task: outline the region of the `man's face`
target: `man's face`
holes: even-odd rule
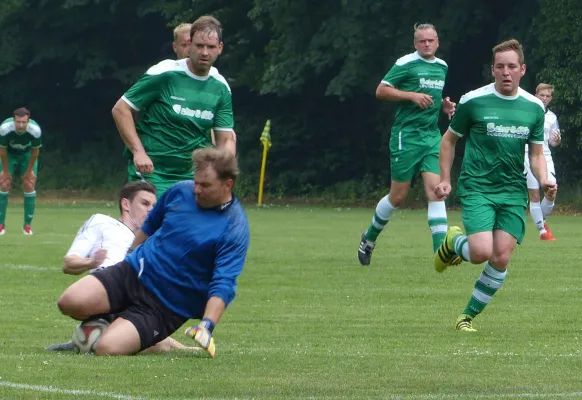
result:
[[[202,208],[212,208],[224,203],[228,198],[233,185],[233,180],[229,179],[223,181],[218,178],[215,170],[211,166],[204,169],[196,169],[194,176],[195,185],[194,190],[197,202]]]
[[[202,72],[208,72],[213,64],[221,53],[222,52],[223,44],[218,39],[218,34],[214,31],[198,31],[193,36],[190,48],[189,55],[195,70]]]
[[[20,117],[15,115],[14,120],[15,129],[17,133],[25,133],[29,122],[29,117],[27,116]]]
[[[494,63],[492,66],[492,75],[495,80],[495,87],[500,94],[508,96],[516,95],[518,90],[521,77],[525,74],[526,67],[524,63],[520,65],[518,54],[512,50],[495,53]]]
[[[184,30],[177,32],[176,37],[172,45],[174,52],[176,53],[177,59],[183,59],[188,57],[191,42],[190,41],[190,34],[189,30]]]
[[[156,203],[156,197],[153,193],[143,190],[136,193],[134,197],[131,201],[124,199],[127,203],[128,212],[129,216],[133,222],[137,225],[136,228],[141,228],[146,218],[148,213],[153,207]]]
[[[536,93],[536,97],[540,99],[543,103],[545,107],[546,109],[550,103],[552,99],[552,90],[550,89],[544,89]]]
[[[414,46],[422,58],[433,59],[439,46],[438,36],[435,30],[431,29],[422,29],[415,32],[414,42]]]

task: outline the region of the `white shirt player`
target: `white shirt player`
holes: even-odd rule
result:
[[[67,255],[76,255],[80,257],[87,258],[93,257],[96,251],[102,248],[108,249],[106,258],[99,268],[107,267],[116,264],[124,259],[128,249],[132,243],[135,237],[134,232],[127,226],[120,221],[109,216],[101,214],[95,214],[89,218],[79,230]]]
[[[549,181],[556,182],[555,169],[551,153],[550,146],[556,146],[551,137],[555,134],[559,134],[559,126],[557,116],[553,112],[548,109],[545,114],[544,129],[544,134],[543,153],[547,163],[548,179]],[[527,187],[534,190],[540,188],[539,184],[532,172],[530,166],[528,152],[528,146],[526,143],[525,164],[525,169],[527,181]]]

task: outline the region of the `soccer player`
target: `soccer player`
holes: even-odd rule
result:
[[[64,257],[63,272],[67,274],[79,275],[87,271],[93,271],[105,268],[115,264],[123,260],[130,246],[135,238],[135,232],[142,226],[147,214],[156,203],[156,189],[150,182],[137,181],[126,184],[121,190],[118,203],[121,216],[117,219],[103,214],[96,214],[90,217],[79,230],[70,249]],[[187,347],[169,337],[148,350],[164,352],[174,349],[189,350],[199,350],[199,347]],[[50,345],[46,351],[66,351],[73,350],[72,342]]]
[[[211,131],[213,128],[217,147],[236,153],[231,93],[227,82],[212,65],[223,50],[222,29],[219,21],[209,16],[204,16],[193,22],[190,33],[191,43],[189,57],[181,60],[165,60],[150,68],[117,102],[112,111],[114,120],[126,147],[125,154],[129,158],[128,173],[130,181],[145,179],[155,184],[159,198],[169,187],[180,181],[192,178],[191,154],[194,149],[212,146]],[[135,125],[132,112],[140,112],[139,122]]]
[[[553,209],[557,192],[546,193],[540,204],[540,185],[533,175],[529,163],[528,154],[528,147],[526,146],[525,166],[530,205],[530,214],[539,232],[540,239],[544,241],[554,241],[555,239],[546,222],[546,218],[550,215]],[[543,152],[547,163],[548,177],[550,181],[556,182],[554,165],[550,148],[558,146],[561,142],[561,135],[558,123],[557,117],[548,107],[553,95],[553,86],[545,83],[540,83],[536,89],[536,97],[540,99],[544,105],[545,109],[544,135]]]
[[[466,235],[457,227],[451,227],[435,256],[435,268],[439,273],[446,269],[454,258],[459,257],[474,264],[486,263],[480,276],[475,283],[472,295],[464,311],[456,320],[456,330],[474,332],[472,321],[485,307],[502,286],[506,276],[511,254],[517,243],[521,243],[525,232],[525,212],[528,196],[525,176],[523,172],[525,145],[529,143],[529,159],[532,172],[546,193],[553,193],[557,188],[556,183],[548,180],[546,164],[543,152],[544,132],[544,105],[539,99],[518,87],[519,83],[526,70],[523,51],[518,41],[510,40],[493,47],[492,68],[493,83],[470,92],[463,96],[448,129],[443,137],[440,153],[441,182],[435,189],[435,194],[443,201],[451,192],[450,172],[457,140],[466,135],[467,141],[457,191],[462,207],[462,217]]]
[[[36,201],[36,194],[35,189],[37,174],[38,158],[42,140],[41,139],[42,133],[39,124],[30,118],[31,113],[27,108],[22,107],[15,110],[12,117],[4,120],[0,126],[0,235],[6,234],[5,222],[8,198],[14,174],[19,174],[22,178],[24,193],[24,213],[23,234],[32,235],[31,223],[34,216]]]
[[[376,89],[376,97],[381,100],[399,102],[390,137],[390,152],[391,184],[389,194],[378,202],[370,227],[362,234],[358,251],[358,259],[362,265],[369,265],[377,238],[391,218],[395,210],[402,205],[407,195],[412,180],[420,171],[428,201],[428,224],[432,233],[433,253],[442,242],[448,228],[445,202],[437,199],[434,193],[434,187],[440,182],[438,156],[441,139],[441,133],[437,124],[441,110],[452,117],[456,106],[449,98],[441,99],[448,69],[446,62],[434,56],[440,44],[435,27],[430,24],[422,24],[414,27],[414,46],[417,51],[399,58]]]
[[[175,27],[173,34],[173,39],[172,47],[176,55],[178,60],[187,58],[190,50],[191,39],[190,38],[190,32],[192,24],[186,23],[182,23]]]
[[[231,151],[212,148],[194,150],[193,161],[195,167],[194,180],[180,182],[165,192],[148,216],[131,247],[132,251],[124,261],[83,278],[66,289],[58,302],[61,313],[82,321],[108,312],[120,315],[104,332],[97,345],[96,355],[125,355],[134,354],[155,344],[169,336],[191,318],[202,320],[186,332],[212,357],[216,354],[212,332],[235,295],[238,277],[243,268],[249,243],[249,229],[246,216],[240,203],[231,192],[238,174],[237,158]]]

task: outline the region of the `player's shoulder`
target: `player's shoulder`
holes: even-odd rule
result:
[[[469,102],[472,100],[495,94],[494,84],[489,84],[466,93],[462,96],[459,102],[460,104],[464,104]]]
[[[184,70],[184,64],[186,63],[186,59],[178,60],[167,59],[162,61],[150,67],[146,72],[147,75],[159,75],[170,72],[176,72]]]
[[[218,69],[212,66],[209,72],[209,78],[214,79],[219,82],[230,92],[231,92],[231,90],[225,77],[219,73]]]
[[[40,126],[35,120],[31,119],[30,119],[28,124],[27,127],[27,132],[31,134],[33,137],[38,138],[41,136],[42,132]]]
[[[538,105],[545,114],[545,107],[542,101],[538,98],[532,94],[521,88],[518,88],[518,94],[520,97],[528,102]]]
[[[248,219],[244,210],[242,204],[235,195],[233,201],[226,213],[228,220],[228,227],[227,231],[234,236],[242,237],[248,241],[249,234],[249,230]]]
[[[99,213],[96,213],[91,216],[86,222],[87,226],[94,226],[103,224],[114,225],[115,225],[121,222],[120,221],[108,215],[103,214]]]
[[[448,68],[448,64],[443,60],[437,57],[432,60],[428,61],[423,59],[417,52],[414,52],[401,57],[395,62],[395,65],[400,66],[405,66],[405,65],[417,62],[422,62],[430,64],[434,64],[442,66]]]
[[[12,117],[5,119],[0,125],[0,135],[6,135],[11,132],[15,130],[14,119]]]

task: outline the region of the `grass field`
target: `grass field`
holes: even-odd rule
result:
[[[20,233],[22,207],[9,207],[6,236],[0,237],[0,399],[298,399],[543,399],[582,398],[582,319],[580,315],[582,295],[582,217],[553,216],[550,221],[558,242],[541,243],[530,220],[524,245],[515,251],[506,283],[482,315],[475,320],[476,334],[455,332],[454,320],[466,305],[481,267],[465,264],[439,275],[433,270],[430,237],[424,211],[400,211],[381,236],[370,267],[360,267],[355,256],[359,237],[371,218],[372,209],[313,209],[306,207],[247,207],[251,228],[251,247],[236,299],[216,330],[217,357],[213,360],[186,353],[105,358],[44,352],[45,345],[68,340],[77,323],[60,315],[55,304],[62,291],[76,279],[61,273],[60,263],[81,223],[95,211],[117,215],[115,207],[77,205],[73,206],[39,206],[34,224],[35,236],[26,237]],[[451,212],[450,223],[460,223],[460,213]],[[179,330],[174,337],[185,344],[190,343]]]

